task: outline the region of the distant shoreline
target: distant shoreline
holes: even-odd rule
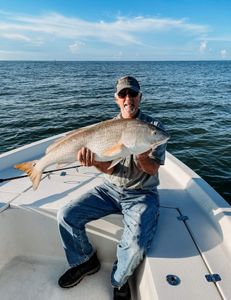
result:
[[[134,63],[141,62],[141,63],[148,62],[178,62],[176,63],[183,62],[206,62],[231,62],[231,60],[229,59],[222,59],[218,60],[0,60],[0,62],[84,62],[89,63],[93,62],[94,63],[101,62],[103,63],[108,62],[112,63],[117,62],[121,63],[124,62],[130,62],[128,63],[136,62]]]

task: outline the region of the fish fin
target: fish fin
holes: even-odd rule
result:
[[[124,157],[120,157],[112,161],[111,165],[107,168],[108,170],[115,166],[116,165],[122,160],[124,159]]]
[[[14,166],[15,168],[25,172],[27,173],[31,180],[33,185],[33,189],[36,190],[38,187],[41,179],[42,173],[41,171],[35,168],[36,164],[37,161],[28,161],[30,162],[25,162],[18,164]]]
[[[103,153],[104,156],[108,156],[109,157],[120,154],[124,149],[125,151],[126,146],[125,148],[124,144],[116,144],[111,147],[105,150]]]

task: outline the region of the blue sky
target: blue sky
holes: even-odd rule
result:
[[[139,1],[119,0],[115,1],[105,0],[101,1],[79,0],[42,0],[38,1],[18,0],[0,0],[0,60],[142,60],[214,60],[231,59],[231,0],[214,0],[208,1],[204,0],[181,0],[151,1],[145,0]]]

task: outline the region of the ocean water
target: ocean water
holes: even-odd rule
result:
[[[114,100],[114,88],[116,79],[127,74],[135,76],[140,82],[143,94],[141,110],[162,121],[172,138],[168,144],[168,151],[181,160],[201,176],[231,204],[231,61],[166,62],[46,62],[0,61],[0,153],[13,149],[40,139],[111,118],[119,112]]]

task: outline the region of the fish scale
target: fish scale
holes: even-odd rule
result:
[[[73,162],[77,159],[77,152],[83,147],[90,149],[95,155],[95,159],[98,161],[112,161],[111,166],[113,166],[122,159],[132,154],[136,155],[144,152],[152,148],[152,149],[166,142],[169,138],[169,136],[166,132],[152,124],[135,119],[112,119],[75,130],[58,140],[48,147],[45,154],[41,159],[34,161],[24,162],[16,165],[15,168],[19,169],[25,172],[29,175],[33,185],[34,190],[36,190],[40,182],[43,171],[48,167],[56,163],[59,164]]]

